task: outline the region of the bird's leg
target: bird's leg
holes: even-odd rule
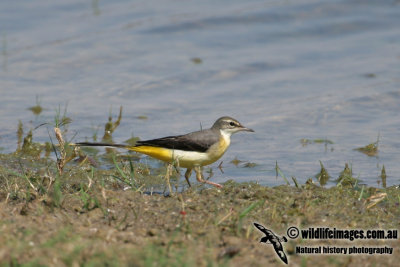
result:
[[[202,173],[201,168],[200,166],[197,166],[194,168],[196,173],[196,178],[198,182],[209,184],[219,188],[222,188],[223,186],[217,183],[212,182],[207,180],[204,180]]]
[[[192,168],[187,168],[186,172],[185,173],[185,178],[189,186],[190,188],[191,186],[189,179],[192,173]]]
[[[167,168],[166,174],[165,177],[170,193],[170,194],[174,193],[172,191],[172,188],[170,182],[170,177],[172,173],[172,167],[173,167],[171,163],[168,163]]]

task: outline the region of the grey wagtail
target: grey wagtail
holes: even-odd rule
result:
[[[209,184],[218,187],[222,187],[222,185],[204,179],[202,174],[201,167],[207,165],[211,164],[218,160],[226,151],[230,144],[230,139],[231,135],[237,132],[242,131],[254,132],[254,130],[245,127],[239,123],[236,119],[226,116],[218,119],[210,129],[202,130],[193,132],[183,135],[163,137],[163,138],[141,141],[137,141],[134,146],[122,144],[100,143],[94,143],[86,142],[76,143],[77,146],[106,146],[122,148],[145,154],[168,163],[169,168],[173,162],[177,162],[179,167],[187,168],[185,175],[186,180],[190,187],[189,179],[194,168],[198,182]]]

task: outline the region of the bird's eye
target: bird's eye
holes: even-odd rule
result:
[[[228,124],[233,127],[234,125],[235,127],[235,123],[232,121]]]

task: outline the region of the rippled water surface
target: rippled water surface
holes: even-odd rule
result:
[[[45,122],[52,122],[58,108],[67,106],[67,114],[72,120],[68,136],[76,141],[90,138],[97,130],[100,134],[110,112],[116,117],[120,105],[124,108],[123,120],[113,136],[115,141],[122,141],[134,135],[146,139],[188,132],[211,126],[218,117],[228,115],[235,117],[245,125],[255,129],[256,133],[241,133],[233,136],[232,145],[223,158],[224,174],[215,168],[213,180],[220,183],[230,178],[240,181],[257,181],[269,185],[283,184],[283,178],[276,180],[274,168],[276,160],[286,177],[295,176],[301,183],[318,173],[320,160],[334,179],[348,162],[356,175],[366,184],[377,186],[381,169],[385,165],[388,185],[400,184],[400,78],[400,1],[339,0],[319,1],[306,0],[286,1],[89,1],[76,0],[59,2],[47,0],[27,1],[2,0],[0,4],[0,145],[2,153],[14,151],[17,145],[16,132],[18,120],[22,121],[26,131]],[[379,134],[379,152],[377,157],[369,157],[353,149],[376,141]],[[43,126],[34,131],[34,141],[49,141],[47,129]],[[303,139],[330,139],[334,144],[301,144]],[[36,105],[36,97],[44,109],[38,117],[26,108]],[[229,162],[236,158],[245,161],[237,166]],[[246,162],[256,163],[250,168],[244,167]],[[147,116],[145,120],[137,116]]]

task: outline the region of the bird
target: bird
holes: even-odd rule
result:
[[[288,264],[287,256],[283,250],[283,246],[282,246],[281,242],[287,242],[287,239],[284,235],[281,239],[270,230],[266,228],[262,225],[254,222],[255,227],[263,233],[266,235],[260,239],[260,243],[272,244],[274,248],[275,251],[279,257],[284,263]]]
[[[122,148],[138,152],[168,163],[168,168],[172,168],[172,164],[176,163],[180,167],[186,168],[185,178],[190,188],[189,178],[195,169],[197,181],[206,184],[221,188],[222,185],[204,179],[201,168],[205,166],[213,163],[222,157],[230,145],[230,139],[232,134],[243,131],[254,132],[254,130],[243,126],[238,120],[228,116],[224,116],[217,119],[211,128],[193,132],[182,135],[169,136],[150,140],[137,141],[134,145],[120,144],[83,142],[75,143],[76,146],[104,146]]]

